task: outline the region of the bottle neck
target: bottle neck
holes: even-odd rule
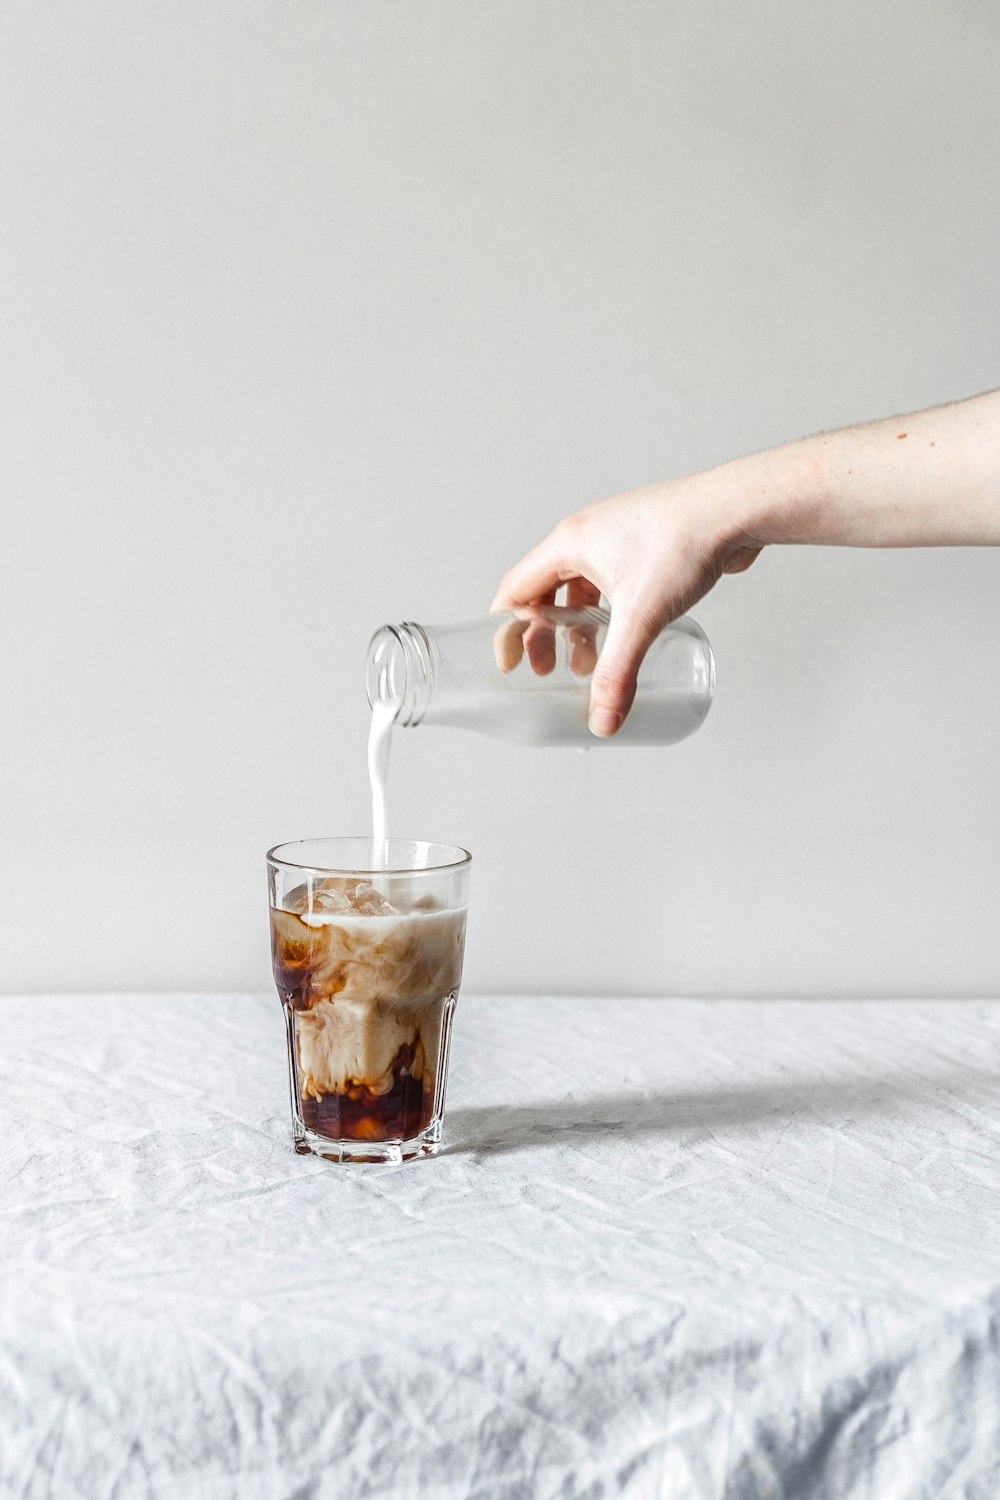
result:
[[[366,690],[370,706],[380,702],[396,702],[398,706],[394,722],[405,727],[414,727],[421,722],[430,703],[436,672],[431,640],[422,626],[412,621],[393,625],[384,625],[375,632],[369,644],[366,668]]]

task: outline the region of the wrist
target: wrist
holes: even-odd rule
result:
[[[828,462],[821,439],[806,439],[748,456],[725,466],[719,472],[731,497],[727,543],[733,547],[751,547],[812,540],[829,491]]]

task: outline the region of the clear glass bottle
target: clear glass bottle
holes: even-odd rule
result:
[[[465,728],[527,745],[591,747],[602,744],[670,745],[698,729],[710,709],[715,683],[714,658],[707,637],[694,620],[684,616],[665,629],[649,649],[641,666],[634,705],[622,729],[608,741],[593,736],[587,727],[590,679],[610,618],[606,609],[535,606],[465,624],[434,627],[408,622],[380,627],[370,641],[366,667],[368,703],[396,702],[395,723],[406,728],[425,724]]]

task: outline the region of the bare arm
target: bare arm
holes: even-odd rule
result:
[[[591,686],[591,729],[600,736],[616,732],[632,704],[637,670],[650,643],[668,622],[692,607],[723,574],[746,570],[765,545],[795,543],[877,547],[1000,544],[1000,390],[950,405],[808,438],[697,474],[600,501],[567,518],[503,578],[493,608],[552,602],[564,583],[569,604],[593,604],[603,594],[611,604],[611,622]]]
[[[799,456],[816,464],[817,482],[812,493],[793,494],[771,509],[765,503],[755,521],[768,541],[792,541],[859,546],[994,545],[1000,543],[1000,390],[953,404],[805,439],[763,457]]]

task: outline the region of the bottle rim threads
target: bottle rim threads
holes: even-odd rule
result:
[[[394,722],[404,727],[414,727],[420,723],[428,708],[436,676],[432,642],[424,628],[416,622],[403,622],[396,625],[383,625],[373,635],[369,643],[366,667],[366,691],[369,705],[395,700],[399,705]]]

